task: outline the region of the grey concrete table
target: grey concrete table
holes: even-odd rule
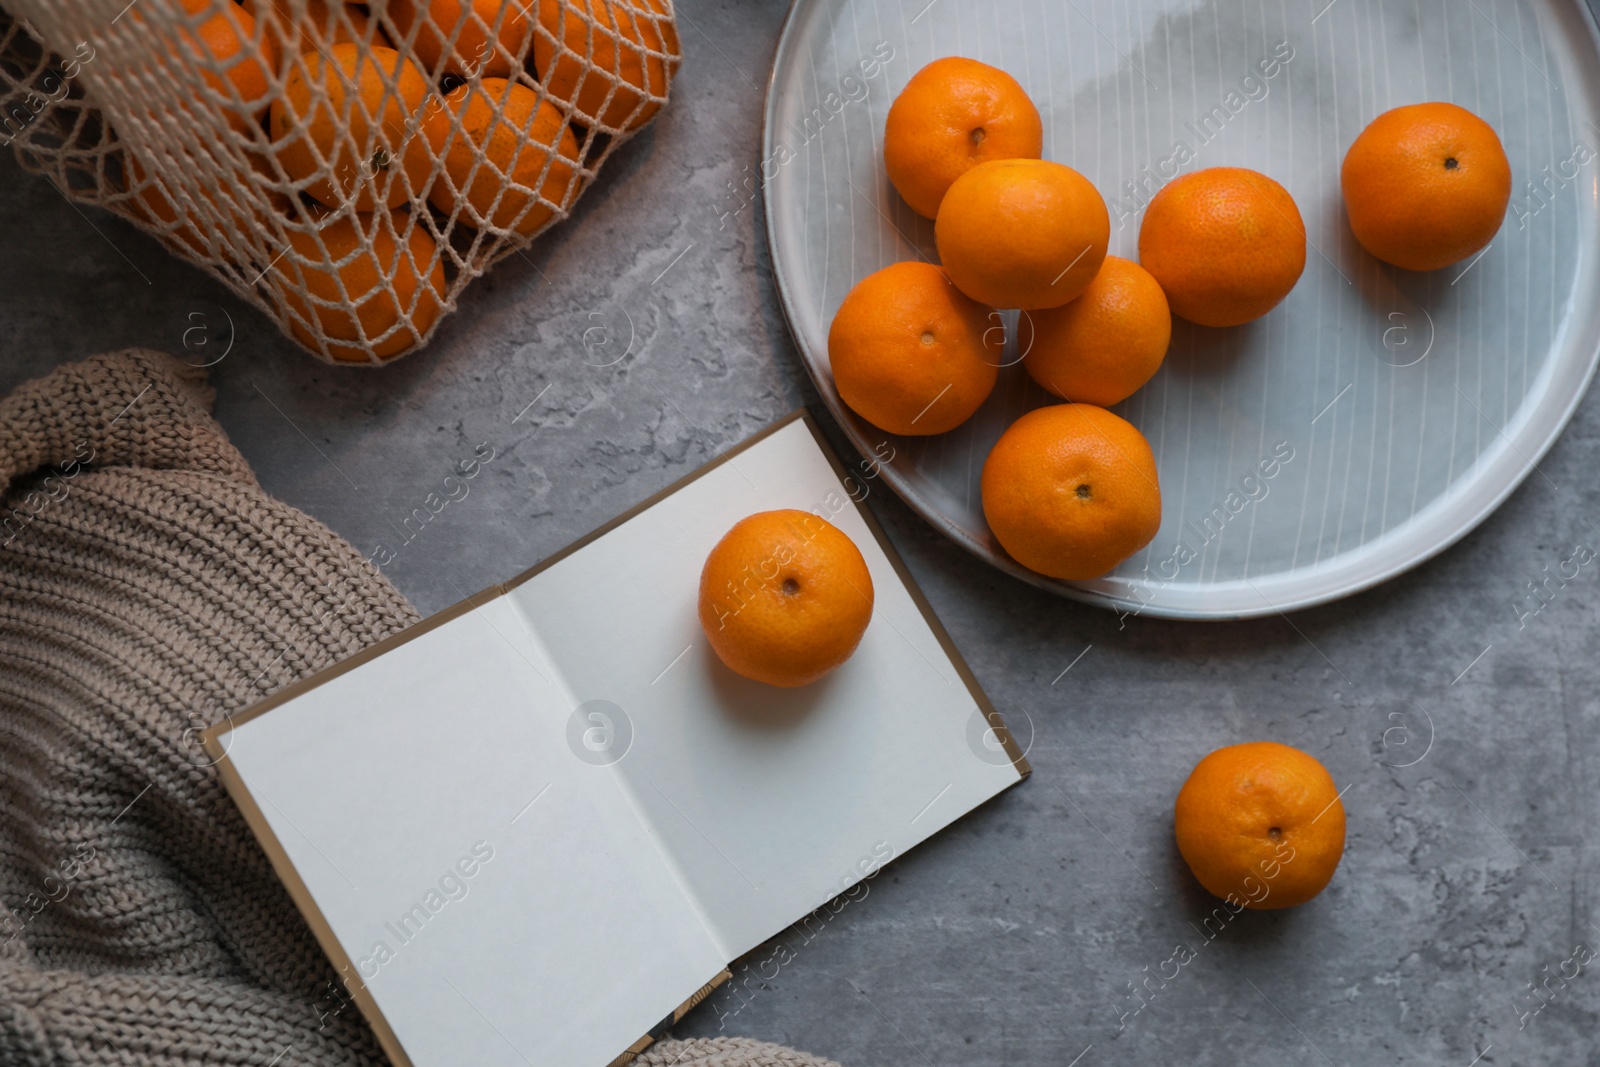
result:
[[[791,1043],[856,1067],[1369,1064],[1600,1064],[1600,964],[1579,965],[1600,936],[1600,592],[1595,564],[1534,600],[1530,591],[1581,545],[1600,546],[1600,398],[1590,397],[1555,450],[1498,514],[1445,556],[1375,591],[1293,617],[1217,626],[1118,619],[1001,577],[948,543],[881,489],[869,501],[995,702],[1030,740],[1034,777],[892,865],[831,921],[787,933],[679,1027],[680,1034],[732,1033]],[[0,164],[0,327],[7,338],[0,388],[97,350],[140,344],[182,353],[185,330],[234,318],[238,344],[215,370],[219,417],[272,493],[322,519],[365,551],[392,549],[391,578],[427,613],[521,570],[802,403],[820,411],[777,308],[757,204],[736,190],[759,153],[761,92],[785,8],[773,0],[681,0],[685,68],[659,124],[624,149],[569,222],[480,281],[430,350],[376,373],[326,368],[298,351],[269,321],[133,229],[99,213],[84,214],[8,161]],[[1172,845],[1170,800],[1196,760],[1216,746],[1259,737],[1314,752],[1347,790],[1349,850],[1330,889],[1302,909],[1240,916],[1212,938],[1198,932],[1213,903],[1194,883]],[[403,522],[480,441],[496,454],[471,491],[408,536]],[[1180,943],[1196,955],[1183,967],[1169,962]]]

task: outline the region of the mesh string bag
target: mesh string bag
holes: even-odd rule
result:
[[[204,268],[277,320],[284,331],[325,362],[376,365],[424,345],[470,281],[565,217],[614,149],[650,122],[666,102],[680,53],[671,0],[377,0],[369,6],[314,0],[0,0],[0,141],[11,144],[23,167],[48,179],[70,200],[108,209],[159,237],[173,253]]]

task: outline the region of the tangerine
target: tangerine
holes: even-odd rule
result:
[[[945,271],[932,264],[908,261],[891,265],[864,278],[846,295],[829,329],[828,352],[835,385],[844,403],[868,422],[888,432],[903,435],[942,434],[967,420],[988,397],[996,381],[1004,337],[996,313],[955,289]]]
[[[539,0],[538,19],[542,32],[535,34],[533,44],[535,63],[542,83],[551,96],[571,106],[582,120],[618,131],[637,129],[655,115],[668,91],[681,57],[678,35],[666,0]]]
[[[182,190],[169,190],[131,150],[124,153],[127,185],[133,211],[146,221],[179,240],[197,255],[206,258],[212,258],[207,235],[213,231],[211,224],[199,217],[190,205],[177,198]],[[232,191],[219,188],[202,189],[202,193],[216,212],[229,219],[241,233],[251,234],[262,229],[266,223],[265,212],[252,197],[264,193],[273,207],[281,210],[288,206],[288,198],[261,185],[253,185],[241,201],[234,200]],[[266,160],[258,154],[246,152],[247,157],[256,173],[270,178]]]
[[[1305,269],[1307,241],[1305,227],[1294,200],[1284,187],[1262,173],[1244,168],[1215,167],[1180,176],[1161,189],[1150,202],[1139,235],[1139,261],[1162,287],[1174,314],[1203,326],[1224,327],[1241,325],[1267,314],[1289,294]]]
[[[1175,832],[1179,851],[1202,886],[1210,893],[1249,908],[1265,910],[1294,906],[1312,899],[1328,885],[1343,855],[1346,832],[1346,813],[1332,777],[1318,760],[1303,751],[1273,742],[1254,742],[1223,747],[1202,758],[1180,790],[1175,803]]]
[[[388,8],[403,47],[408,40],[423,69],[434,78],[448,72],[468,79],[480,76],[507,77],[523,65],[534,36],[534,20],[529,17],[526,0],[391,0]]]
[[[277,48],[272,35],[259,32],[257,22],[251,13],[231,3],[214,5],[212,0],[182,0],[183,11],[192,16],[219,8],[196,26],[182,25],[178,32],[206,63],[225,66],[223,75],[208,69],[201,72],[206,85],[223,97],[226,118],[234,129],[247,136],[255,136],[256,118],[267,105],[272,88],[272,74],[277,64]]]
[[[1450,103],[1424,103],[1397,108],[1380,115],[1360,134],[1347,152],[1340,175],[1347,215],[1358,242],[1374,257],[1401,268],[1416,271],[1436,270],[1472,256],[1488,245],[1503,224],[1512,189],[1512,171],[1504,149],[1493,127],[1472,112]]]
[[[933,219],[946,192],[958,177],[980,163],[1002,158],[1041,158],[1043,128],[1038,110],[1020,84],[1007,72],[973,59],[948,57],[935,60],[914,74],[889,108],[885,129],[884,158],[889,179],[904,200],[918,214]]]
[[[1028,159],[1003,159],[984,162],[966,171],[950,185],[938,209],[934,232],[940,258],[954,284],[974,300],[996,307],[1034,309],[1060,306],[1082,294],[1101,268],[1110,239],[1109,215],[1103,198],[1083,175],[1059,163]]]
[[[349,201],[359,211],[369,211],[381,204],[393,208],[424,194],[432,163],[425,137],[419,136],[420,112],[429,91],[428,83],[416,65],[394,49],[346,42],[300,56],[287,73],[283,93],[270,104],[269,124],[279,164],[293,180],[306,182],[305,191],[326,205],[337,207]]]
[[[394,356],[416,344],[441,313],[447,284],[434,239],[421,224],[413,225],[403,247],[394,230],[409,218],[406,212],[340,215],[313,229],[289,229],[290,255],[272,267],[286,278],[285,300],[298,317],[288,319],[292,333],[308,348],[318,349],[317,336],[309,324],[331,339],[326,345],[335,359],[351,362],[370,362],[364,344],[371,344],[380,359]]]
[[[712,549],[703,568],[699,588],[698,617],[713,650],[728,668],[748,678],[780,687],[797,687],[817,680],[843,664],[855,651],[870,621],[875,600],[871,574],[859,549],[844,532],[814,513],[788,509],[758,513],[739,521]]]
[[[1166,296],[1154,278],[1136,262],[1108,255],[1099,273],[1080,297],[1060,307],[1027,313],[1033,332],[1022,363],[1037,383],[1060,398],[1108,407],[1129,397],[1153,377],[1165,358],[1172,332],[1172,319]]]
[[[1161,501],[1155,460],[1146,439],[1128,422],[1100,407],[1069,402],[1035,409],[1013,423],[994,446],[983,468],[980,484],[984,514],[998,543],[1020,564],[1047,576],[1070,581],[1101,577],[1151,542],[1161,525]]]
[[[487,78],[459,86],[444,97],[446,108],[431,111],[425,121],[425,133],[433,149],[443,160],[443,170],[429,193],[430,203],[446,216],[461,210],[463,219],[472,226],[529,235],[542,228],[563,205],[576,179],[577,140],[559,109],[527,86],[497,78]],[[460,132],[452,137],[449,126],[459,118]],[[496,101],[502,116],[495,117]]]

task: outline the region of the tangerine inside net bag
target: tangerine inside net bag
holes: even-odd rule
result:
[[[156,234],[175,254],[204,267],[327,362],[378,364],[424,344],[471,280],[566,215],[612,151],[651,120],[665,103],[681,55],[671,0],[374,0],[369,6],[317,0],[5,0],[0,13],[0,141],[71,200],[103,207]]]

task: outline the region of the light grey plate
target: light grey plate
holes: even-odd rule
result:
[[[880,476],[940,531],[1002,570],[1065,595],[1122,610],[1175,618],[1237,618],[1312,606],[1374,585],[1441,551],[1483,520],[1532,470],[1567,422],[1600,359],[1600,37],[1579,0],[900,0],[796,0],[778,50],[768,94],[762,165],[768,231],[782,303],[800,350],[826,402],[865,457],[890,457]],[[889,438],[845,409],[831,384],[826,329],[848,289],[863,276],[899,259],[936,259],[931,225],[902,203],[882,172],[881,149],[886,109],[912,73],[935,57],[965,54],[1006,69],[1024,84],[1045,118],[1045,156],[1081,170],[1105,194],[1113,216],[1112,253],[1135,259],[1144,204],[1174,174],[1220,164],[1258,168],[1287,186],[1303,212],[1312,248],[1304,276],[1291,296],[1265,319],[1235,330],[1207,330],[1179,321],[1165,366],[1152,382],[1116,410],[1147,435],[1159,461],[1165,522],[1151,546],[1099,581],[1062,584],[1025,571],[998,548],[983,519],[977,483],[988,448],[1016,416],[1049,400],[1017,365],[1006,368],[989,403],[962,428],[932,439]],[[1486,118],[1501,134],[1517,180],[1506,225],[1482,257],[1430,275],[1401,272],[1367,257],[1348,232],[1337,182],[1344,151],[1369,120],[1394,105],[1451,100]]]

